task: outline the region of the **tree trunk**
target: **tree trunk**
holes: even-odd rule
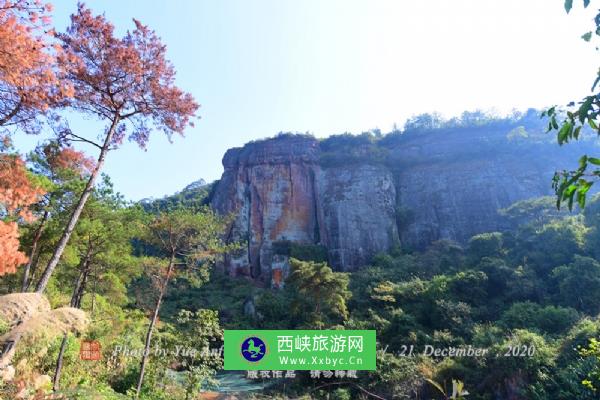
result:
[[[31,268],[29,273],[30,277],[28,281],[27,286],[25,290],[27,292],[29,292],[33,283],[34,278],[36,275],[37,270],[39,266],[40,255],[42,250],[38,248],[38,251],[32,263]]]
[[[91,247],[88,247],[86,254],[80,265],[80,273],[75,285],[70,303],[70,307],[80,308],[81,301],[85,288],[85,287],[90,270]],[[60,349],[56,364],[55,372],[53,380],[53,390],[55,391],[59,390],[61,372],[63,364],[64,353],[66,349],[68,334],[65,333],[62,340]]]
[[[32,247],[28,262],[27,263],[24,270],[23,282],[22,283],[21,292],[26,292],[29,287],[29,283],[31,268],[33,264],[37,254],[38,247],[39,241],[43,232],[44,227],[49,215],[48,210],[45,210],[42,218],[38,227],[35,232],[34,238],[32,243]]]
[[[90,263],[92,250],[90,246],[87,251],[84,259],[80,267],[80,273],[77,280],[75,285],[70,303],[70,306],[76,308],[81,308],[81,300],[84,293],[87,282],[88,277],[91,271],[91,267]]]
[[[175,260],[175,253],[173,252],[170,259],[165,279],[160,289],[159,294],[153,313],[147,332],[145,342],[145,346],[140,365],[140,370],[135,399],[139,398],[140,393],[143,382],[146,367],[151,343],[152,333],[158,317],[160,307],[173,269]]]
[[[63,363],[64,354],[66,347],[68,337],[68,333],[65,333],[62,340],[60,349],[56,364],[55,374],[53,380],[53,391],[59,390],[60,386],[60,377],[62,369]]]
[[[87,201],[91,194],[98,175],[104,163],[106,155],[108,151],[117,126],[119,122],[119,118],[117,115],[113,120],[107,134],[98,158],[96,167],[90,176],[83,192],[80,197],[78,202],[72,214],[57,246],[36,288],[37,293],[43,293],[53,272],[57,265],[66,247],[79,218]]]
[[[97,276],[98,278],[97,272],[97,268],[94,274],[96,278],[93,282],[92,296],[91,301],[91,315],[93,319],[95,309],[97,286]]]

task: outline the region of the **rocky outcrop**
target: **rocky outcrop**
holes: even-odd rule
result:
[[[503,229],[505,223],[497,211],[519,200],[552,194],[550,180],[556,168],[572,167],[579,155],[590,151],[591,143],[587,142],[560,148],[549,140],[512,140],[505,126],[461,129],[424,134],[404,135],[359,148],[351,158],[343,148],[337,149],[308,135],[284,135],[229,150],[223,158],[224,173],[214,190],[211,200],[212,207],[222,214],[233,214],[235,219],[228,234],[228,240],[245,242],[244,249],[228,257],[224,266],[231,274],[244,275],[278,286],[287,272],[287,253],[279,251],[281,242],[291,242],[298,246],[322,246],[326,248],[329,263],[337,269],[347,271],[369,262],[373,255],[400,243],[419,249],[436,240],[443,239],[465,242],[474,234]]]
[[[269,140],[259,143],[252,143],[240,149],[229,150],[223,160],[225,171],[212,200],[213,207],[222,214],[234,214],[236,218],[229,234],[229,240],[246,240],[246,249],[238,254],[232,256],[227,260],[228,266],[232,272],[253,277],[270,277],[274,259],[273,242],[286,240],[302,243],[318,243],[321,238],[315,188],[315,182],[318,143],[314,140],[308,140],[302,137],[293,137],[286,140]]]
[[[0,296],[0,319],[8,328],[6,332],[0,336],[0,377],[11,364],[16,351],[20,349],[30,348],[34,343],[54,338],[69,332],[83,332],[90,321],[83,310],[70,307],[63,307],[51,310],[48,300],[42,295],[35,293],[13,293],[6,295]]]

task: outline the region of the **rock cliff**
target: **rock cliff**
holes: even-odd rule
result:
[[[348,135],[321,140],[305,135],[284,135],[228,150],[223,159],[224,172],[211,197],[211,206],[220,213],[236,215],[227,239],[245,241],[246,248],[227,258],[225,268],[234,275],[246,275],[277,286],[286,273],[290,244],[310,249],[325,248],[327,261],[338,270],[352,270],[368,262],[373,255],[400,243],[405,246],[421,248],[436,240],[447,239],[465,243],[473,234],[504,229],[506,223],[497,212],[515,201],[552,194],[550,180],[556,168],[573,167],[579,155],[592,152],[596,144],[589,141],[560,148],[548,136],[511,134],[515,127],[499,124],[489,126],[448,129],[433,132],[352,138]]]

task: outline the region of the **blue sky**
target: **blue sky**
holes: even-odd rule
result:
[[[349,131],[355,133],[377,127],[388,132],[396,121],[400,126],[408,116],[424,112],[438,111],[447,116],[459,115],[463,110],[494,109],[500,112],[565,103],[587,94],[598,67],[597,51],[579,37],[591,28],[592,10],[583,11],[579,2],[570,16],[565,14],[561,0],[299,0],[98,0],[85,2],[95,13],[104,13],[120,33],[132,27],[131,18],[135,17],[157,31],[168,48],[168,56],[176,67],[178,85],[193,94],[201,106],[201,120],[181,138],[176,138],[172,145],[157,131],[146,152],[129,143],[109,155],[105,170],[114,181],[116,189],[132,200],[169,195],[201,177],[210,182],[222,174],[221,157],[227,149],[283,131],[311,132],[318,137]],[[54,22],[60,31],[68,24],[68,16],[76,9],[76,1],[56,0]],[[80,120],[74,125],[78,129],[95,132],[102,128],[94,120]],[[40,138],[18,137],[16,143],[21,152],[31,149]]]

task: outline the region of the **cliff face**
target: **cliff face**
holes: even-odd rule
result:
[[[223,160],[225,171],[212,199],[212,205],[221,214],[234,214],[236,218],[229,235],[230,240],[246,240],[248,248],[227,260],[227,267],[233,273],[265,279],[272,279],[272,269],[282,269],[284,276],[287,268],[286,257],[274,251],[274,243],[288,241],[303,245],[319,244],[327,248],[330,263],[340,269],[352,269],[367,262],[373,254],[389,249],[399,239],[395,219],[396,194],[393,176],[385,166],[370,164],[323,168],[319,165],[319,142],[313,138],[295,136],[249,144],[241,149],[229,150]]]
[[[321,236],[317,204],[317,194],[315,188],[315,178],[317,173],[318,143],[314,140],[306,140],[297,136],[284,141],[270,140],[263,143],[250,144],[240,149],[228,150],[223,160],[225,171],[212,199],[212,205],[221,214],[234,214],[236,218],[230,233],[230,240],[247,240],[247,249],[229,260],[228,267],[233,273],[247,275],[257,278],[270,277],[273,264],[280,261],[273,251],[273,242],[286,240],[302,243],[318,243]]]
[[[404,244],[419,248],[436,240],[449,239],[463,243],[475,234],[504,229],[506,222],[496,211],[517,201],[553,194],[551,179],[556,170],[576,167],[578,158],[583,154],[592,152],[595,145],[589,142],[574,143],[561,147],[552,141],[550,136],[542,136],[543,141],[508,140],[506,134],[509,129],[498,127],[490,130],[479,128],[451,131],[446,134],[429,134],[408,139],[390,149],[389,167],[393,169],[397,191],[397,208],[404,218],[400,222],[401,240]]]
[[[395,217],[396,190],[391,172],[383,166],[365,164],[319,169],[316,182],[317,206],[320,224],[323,228],[322,244],[327,247],[330,264],[341,269],[352,269],[368,262],[373,254],[387,250],[399,241]]]
[[[442,238],[465,243],[473,234],[503,229],[505,222],[496,211],[520,200],[551,194],[550,180],[556,168],[572,167],[579,155],[590,151],[590,142],[561,148],[550,142],[507,140],[507,128],[492,129],[476,128],[438,133],[404,135],[393,141],[382,141],[374,146],[382,157],[374,157],[356,147],[359,157],[345,159],[344,149],[334,150],[336,163],[324,162],[331,151],[315,138],[304,136],[284,136],[248,144],[228,151],[223,158],[224,173],[213,194],[210,205],[220,213],[236,215],[228,239],[245,241],[248,247],[226,260],[226,268],[231,274],[249,276],[278,286],[287,272],[287,253],[280,251],[281,243],[293,243],[298,246],[320,246],[326,249],[329,263],[339,270],[352,270],[368,262],[373,255],[399,243],[418,248]]]

